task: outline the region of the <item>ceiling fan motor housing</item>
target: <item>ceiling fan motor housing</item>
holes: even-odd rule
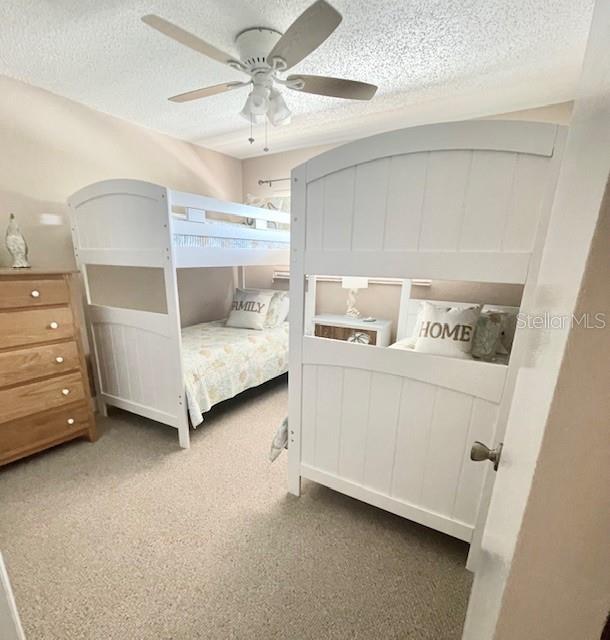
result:
[[[271,51],[280,38],[282,34],[275,30],[263,27],[255,27],[243,31],[235,37],[235,41],[239,54],[239,58],[249,71],[270,67],[270,63],[266,59],[267,54]]]

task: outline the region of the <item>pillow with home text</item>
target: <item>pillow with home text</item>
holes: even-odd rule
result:
[[[268,292],[253,290],[236,289],[232,303],[230,314],[225,324],[228,327],[262,330],[264,327],[271,300],[273,296],[273,292]]]
[[[470,358],[475,330],[480,313],[480,306],[461,308],[441,306],[437,306],[427,302],[423,302],[421,317],[421,322],[418,328],[414,350],[420,352],[462,358]]]

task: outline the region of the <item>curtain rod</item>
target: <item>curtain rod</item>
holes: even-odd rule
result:
[[[258,185],[261,186],[268,184],[270,188],[271,187],[273,183],[283,181],[289,181],[291,177],[285,177],[287,178],[271,179],[259,179],[258,181]]]

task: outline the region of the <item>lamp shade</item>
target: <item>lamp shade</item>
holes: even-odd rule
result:
[[[280,124],[287,124],[290,122],[291,114],[280,92],[275,89],[270,90],[269,107],[267,111],[267,116],[272,125],[276,126]]]
[[[269,98],[270,90],[266,87],[258,85],[252,89],[240,114],[243,117],[248,120],[252,119],[257,120],[257,118],[266,114],[269,106]]]
[[[358,277],[351,276],[347,277],[342,277],[342,288],[347,289],[359,289],[368,288],[368,278],[364,277]]]

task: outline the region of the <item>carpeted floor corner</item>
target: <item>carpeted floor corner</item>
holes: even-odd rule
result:
[[[178,449],[176,430],[121,411],[99,421],[101,437],[97,443],[74,442],[0,470],[0,549],[4,554],[28,640],[298,640],[371,639],[458,640],[461,633],[471,581],[465,566],[467,545],[307,481],[300,499],[287,495],[285,487],[285,454],[271,465],[266,458],[273,431],[287,411],[286,380],[279,380],[215,408],[192,437],[192,447],[186,451]]]

